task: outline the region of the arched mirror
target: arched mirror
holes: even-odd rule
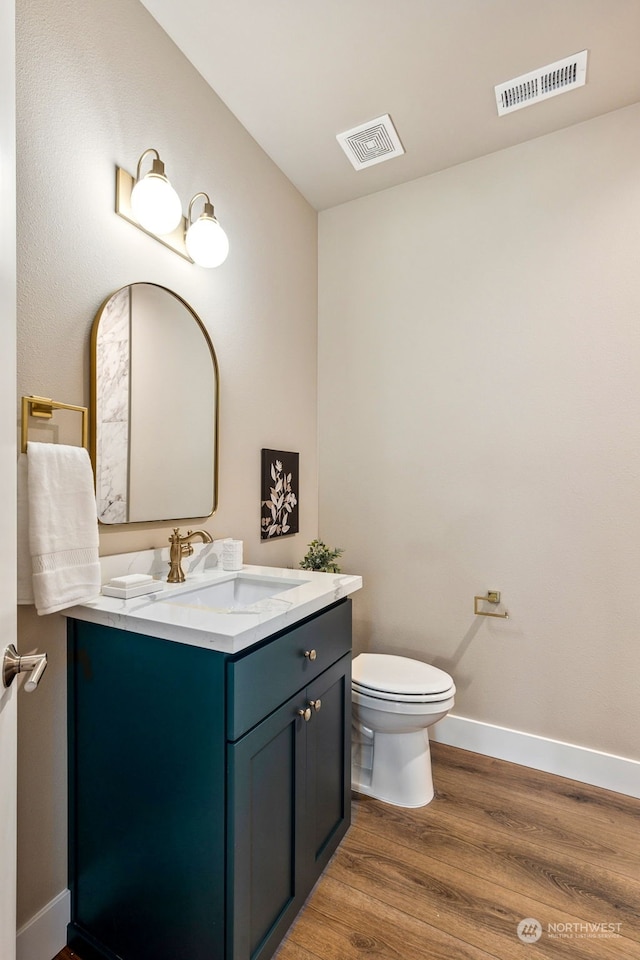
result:
[[[108,298],[96,316],[92,331],[92,447],[99,521],[106,524],[167,520],[186,520],[211,516],[217,505],[219,383],[217,361],[211,340],[199,317],[181,297],[160,285],[135,283],[121,289]]]

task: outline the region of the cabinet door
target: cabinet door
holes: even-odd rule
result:
[[[305,728],[309,726],[297,713],[307,706],[303,690],[277,710],[239,741],[228,745],[228,773],[229,777],[228,886],[230,893],[227,909],[229,938],[227,955],[234,960],[252,960],[269,957],[278,945],[302,904],[301,883],[305,860],[304,856]]]
[[[225,840],[224,659],[211,651],[87,623],[69,621],[69,660],[70,882],[73,909],[68,941],[82,958],[118,956],[127,960],[224,960]]]
[[[347,654],[307,687],[308,702],[312,705],[312,718],[306,726],[307,743],[306,810],[306,893],[314,884],[349,827],[351,808],[351,657]]]

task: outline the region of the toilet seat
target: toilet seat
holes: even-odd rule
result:
[[[354,692],[380,700],[420,703],[436,702],[450,698],[456,692],[452,678],[444,671],[429,664],[404,657],[386,654],[361,654],[352,661],[352,688]]]
[[[379,691],[356,684],[352,684],[352,692],[375,700],[391,702],[405,703],[409,704],[414,703],[418,704],[423,703],[438,703],[451,697],[456,693],[455,688],[453,684],[445,691],[434,694],[410,695],[403,693],[392,693]]]

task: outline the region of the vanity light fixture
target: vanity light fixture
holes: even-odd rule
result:
[[[229,244],[226,234],[218,222],[209,196],[205,192],[196,193],[190,202],[188,219],[182,214],[182,206],[178,195],[166,178],[164,167],[157,150],[151,148],[144,151],[138,162],[136,178],[120,167],[116,167],[116,196],[115,209],[117,214],[190,262],[205,267],[216,267],[223,263],[229,251]],[[205,198],[203,213],[193,222],[192,217],[194,202],[199,198]],[[141,177],[141,171],[144,160],[150,154],[155,154],[150,171]]]
[[[208,195],[203,192],[199,192],[191,199],[188,210],[187,227],[185,238],[186,249],[193,262],[201,266],[209,268],[217,267],[225,261],[229,251],[229,242],[225,232],[220,225],[215,215],[213,206]],[[203,212],[194,222],[193,217],[193,204],[200,198],[204,198]]]
[[[144,151],[137,164],[136,181],[131,193],[131,209],[136,219],[145,230],[161,236],[168,234],[177,228],[182,218],[182,206],[179,196],[166,177],[164,165],[157,150],[151,148]],[[150,154],[155,154],[150,171],[141,177],[142,162]]]

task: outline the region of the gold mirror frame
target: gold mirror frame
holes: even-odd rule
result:
[[[220,380],[217,357],[208,332],[201,319],[186,300],[173,291],[157,283],[132,283],[117,290],[105,299],[95,317],[91,331],[91,435],[90,452],[95,475],[99,522],[109,526],[120,526],[138,523],[188,521],[213,516],[218,506]],[[126,455],[121,441],[119,472],[126,475],[127,492],[124,511],[119,500],[110,500],[107,508],[101,502],[105,487],[104,450],[107,444],[101,430],[105,423],[100,415],[111,395],[100,396],[100,325],[105,319],[110,304],[128,315],[120,318],[120,324],[128,327],[128,338],[132,335],[134,319],[134,291],[142,294],[141,288],[149,288],[143,291],[152,297],[170,296],[172,301],[162,300],[163,307],[178,305],[182,315],[193,318],[207,350],[206,361],[211,360],[212,385],[206,391],[213,405],[211,451],[213,461],[210,465],[211,485],[206,488],[211,491],[211,511],[202,513],[166,508],[158,512],[171,515],[136,517],[130,520],[131,452],[132,390],[128,386],[126,424]],[[178,367],[163,393],[153,401],[155,415],[147,419],[150,436],[152,427],[161,425],[154,448],[167,447],[169,461],[174,473],[180,472],[182,491],[182,479],[187,480],[191,466],[188,456],[177,451],[178,444],[162,433],[164,429],[163,411],[169,419],[180,414],[174,399],[186,397],[185,406],[189,405],[189,415],[186,426],[194,427],[194,442],[191,448],[195,458],[207,456],[208,437],[205,443],[200,443],[202,431],[197,435],[196,415],[201,414],[207,419],[207,399],[200,400],[194,392],[194,380],[189,379],[189,370]],[[118,340],[116,336],[112,342],[121,346],[114,352],[115,362],[127,370],[126,376],[131,377],[131,341]],[[168,344],[169,357],[163,362],[174,363],[172,345]],[[120,519],[104,519],[109,510]],[[190,431],[179,429],[180,442]],[[200,354],[196,363],[206,363]],[[154,480],[162,471],[155,471]],[[126,510],[127,518],[121,519]],[[172,390],[178,391],[173,397]]]

